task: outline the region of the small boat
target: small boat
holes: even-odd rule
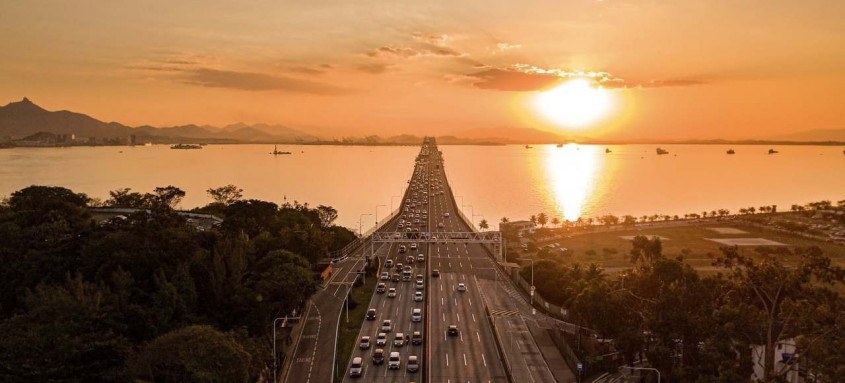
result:
[[[769,149],[768,152],[768,154],[775,154],[779,153],[779,152],[773,149]]]
[[[605,153],[611,153],[612,151],[608,148],[606,148],[605,151]]]
[[[555,146],[559,148],[563,147],[563,144],[560,143]]]
[[[727,154],[731,155],[735,154],[735,151],[733,149],[729,149],[728,151],[727,149]]]
[[[533,147],[529,145],[525,145],[525,148],[528,149],[533,148]]]
[[[292,154],[291,152],[287,151],[279,151],[276,144],[275,146],[274,144],[274,151],[270,154],[277,155],[287,155]]]
[[[200,145],[192,144],[179,144],[169,147],[172,149],[200,149],[204,148]]]
[[[656,150],[657,155],[662,155],[669,154],[669,152],[668,151],[658,147]]]

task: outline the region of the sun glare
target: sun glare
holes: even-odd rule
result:
[[[544,117],[561,126],[579,128],[588,126],[607,116],[612,106],[612,96],[606,89],[595,87],[586,79],[573,79],[547,91],[543,91],[535,100],[535,106]]]

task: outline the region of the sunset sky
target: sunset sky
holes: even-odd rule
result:
[[[71,1],[5,0],[0,5],[0,105],[27,97],[49,110],[66,109],[125,124],[166,126],[183,124],[278,123],[323,135],[461,134],[470,130],[510,127],[528,127],[600,138],[767,138],[807,129],[845,129],[845,0],[780,1],[730,1],[696,0],[657,1],[573,0],[535,1],[464,0],[330,1],[298,0],[252,1]],[[587,79],[590,87],[601,87],[609,104],[587,123],[553,120],[537,106],[540,92],[577,77]]]

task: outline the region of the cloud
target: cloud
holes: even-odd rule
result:
[[[424,44],[419,47],[414,48],[410,47],[382,46],[369,51],[365,55],[375,58],[399,58],[404,59],[423,56],[448,57],[457,57],[463,55],[451,48],[432,44]]]
[[[496,49],[500,52],[504,52],[509,50],[518,49],[522,47],[522,45],[520,44],[511,44],[509,43],[501,42],[496,45]]]
[[[554,68],[549,69],[525,64],[516,64],[510,67],[502,68],[495,68],[489,67],[481,71],[466,75],[468,79],[464,81],[477,88],[506,91],[536,91],[545,89],[567,79],[576,78],[581,78],[589,80],[598,86],[610,89],[629,88],[650,88],[692,86],[706,84],[706,81],[695,79],[677,79],[638,81],[628,80],[603,71],[582,71],[558,69]]]
[[[447,46],[452,39],[449,35],[443,34],[435,34],[416,32],[411,35],[414,40],[420,41],[428,44],[440,46]]]
[[[378,63],[369,63],[365,64],[361,64],[354,67],[359,71],[371,74],[380,74],[384,73],[388,71],[390,66],[386,64]]]
[[[266,91],[275,90],[311,94],[327,95],[349,93],[344,89],[311,81],[260,73],[213,69],[209,68],[197,68],[184,71],[180,82],[193,85],[253,91]]]

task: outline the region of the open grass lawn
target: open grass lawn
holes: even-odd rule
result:
[[[348,323],[346,321],[346,312],[342,312],[339,330],[337,346],[337,355],[339,367],[336,371],[335,381],[341,381],[352,353],[358,342],[358,336],[378,280],[377,276],[368,276],[365,283],[358,287],[353,288],[351,292],[352,301],[357,302],[357,306],[349,310]]]
[[[601,265],[610,273],[632,266],[629,261],[631,242],[620,237],[640,235],[657,235],[668,239],[663,241],[663,254],[670,257],[687,253],[685,258],[688,263],[704,272],[719,270],[712,268],[712,258],[719,255],[720,244],[704,238],[763,238],[786,244],[788,248],[815,246],[820,247],[826,256],[830,257],[834,264],[845,267],[845,247],[830,243],[817,241],[794,235],[743,225],[733,222],[720,222],[709,224],[660,228],[633,228],[629,230],[581,234],[549,242],[542,242],[541,245],[557,242],[562,246],[573,251],[572,257],[563,260],[568,263],[579,263],[584,264],[595,263]],[[708,229],[715,227],[729,227],[748,232],[743,234],[721,234],[716,231]],[[755,246],[741,246],[739,251],[755,256]],[[594,250],[595,255],[588,255],[589,250]],[[786,259],[787,264],[794,260]]]

